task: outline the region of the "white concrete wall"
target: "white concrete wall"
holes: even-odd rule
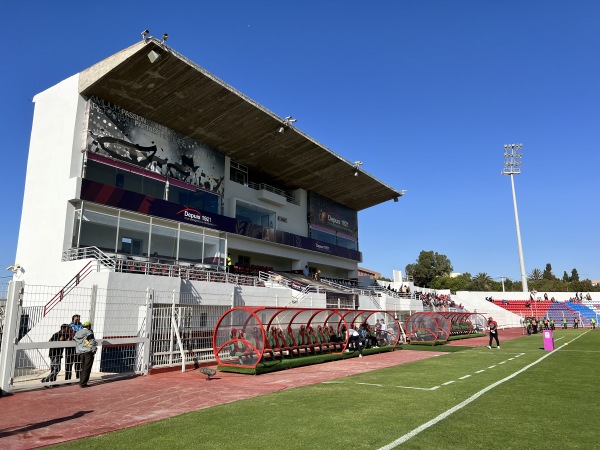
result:
[[[74,208],[69,204],[69,200],[78,198],[79,181],[77,177],[82,160],[81,150],[83,117],[86,105],[84,100],[78,93],[78,74],[65,80],[34,97],[35,106],[29,151],[23,203],[16,258],[23,268],[22,280],[35,280],[35,284],[64,285],[76,272],[71,272],[72,268],[60,263],[62,252],[70,244],[71,238]]]
[[[224,215],[235,218],[235,204],[238,199],[246,202],[275,212],[277,216],[281,216],[287,218],[287,222],[275,220],[274,225],[275,229],[295,234],[306,237],[308,236],[307,217],[307,196],[306,191],[300,189],[295,191],[296,199],[300,204],[298,205],[287,202],[282,207],[263,200],[259,198],[260,192],[251,188],[230,180],[230,158],[226,156],[225,163],[224,198]],[[252,173],[249,174],[250,181],[252,181]]]

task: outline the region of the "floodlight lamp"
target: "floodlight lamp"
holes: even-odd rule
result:
[[[406,194],[407,190],[401,190],[400,195],[402,196]]]
[[[284,122],[284,126],[289,126],[291,124],[296,122],[297,120],[298,119],[293,119],[293,116],[290,115],[290,116],[285,117]]]
[[[143,31],[142,30],[141,35],[143,40],[145,40],[149,33],[149,30],[147,29]]]
[[[164,33],[162,37],[162,42],[160,42],[164,44],[168,38],[170,36],[166,33]]]
[[[395,202],[398,202],[398,197],[397,196],[393,198],[394,203]]]
[[[154,50],[152,50],[147,55],[151,63],[153,63],[160,59],[161,56],[162,55]]]
[[[278,133],[283,134],[285,132],[285,128],[286,127],[282,126],[278,128]]]

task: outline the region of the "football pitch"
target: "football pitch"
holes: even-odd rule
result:
[[[501,343],[501,349],[466,348],[429,359],[265,395],[218,406],[58,446],[62,448],[83,447],[90,449],[181,448],[250,449],[279,448],[302,449],[331,448],[337,449],[358,448],[374,449],[407,448],[421,449],[436,448],[453,449],[526,448],[539,446],[545,448],[594,448],[598,446],[597,428],[600,415],[600,330],[579,329],[554,331],[555,351],[544,351],[541,335],[526,336]]]

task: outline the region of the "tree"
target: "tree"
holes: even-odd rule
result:
[[[472,280],[471,289],[477,291],[485,291],[490,290],[494,282],[492,278],[486,273],[478,273]]]
[[[405,267],[405,271],[408,276],[412,276],[414,281],[415,285],[423,287],[430,287],[430,285],[436,277],[449,276],[453,269],[451,262],[445,255],[432,251],[425,251],[421,251],[415,264],[409,264]]]
[[[571,281],[569,276],[568,275],[566,271],[564,271],[562,281],[565,282],[569,282]]]
[[[531,280],[539,280],[543,279],[543,274],[541,270],[536,268],[534,269],[533,269],[528,278]]]
[[[449,289],[452,293],[456,293],[458,291],[468,291],[471,281],[471,276],[469,273],[465,273],[455,277],[444,276],[435,278],[430,284],[430,288],[438,290],[443,289]]]
[[[547,263],[544,272],[543,270],[542,278],[545,280],[555,280],[556,278],[552,272],[552,267],[550,263]]]
[[[571,272],[571,276],[570,280],[573,282],[579,282],[579,276],[576,268],[573,268]]]

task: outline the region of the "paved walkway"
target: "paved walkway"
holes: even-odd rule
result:
[[[0,398],[0,449],[29,449],[87,437],[173,416],[188,412],[282,390],[318,383],[356,374],[398,365],[446,354],[445,352],[401,350],[392,352],[325,363],[255,376],[219,372],[210,382],[197,370],[182,372],[171,372],[116,381],[93,384],[87,389],[81,389],[77,384],[23,392]],[[487,337],[454,342],[450,345],[487,346]],[[500,335],[501,341],[521,336],[520,330],[504,330]]]

